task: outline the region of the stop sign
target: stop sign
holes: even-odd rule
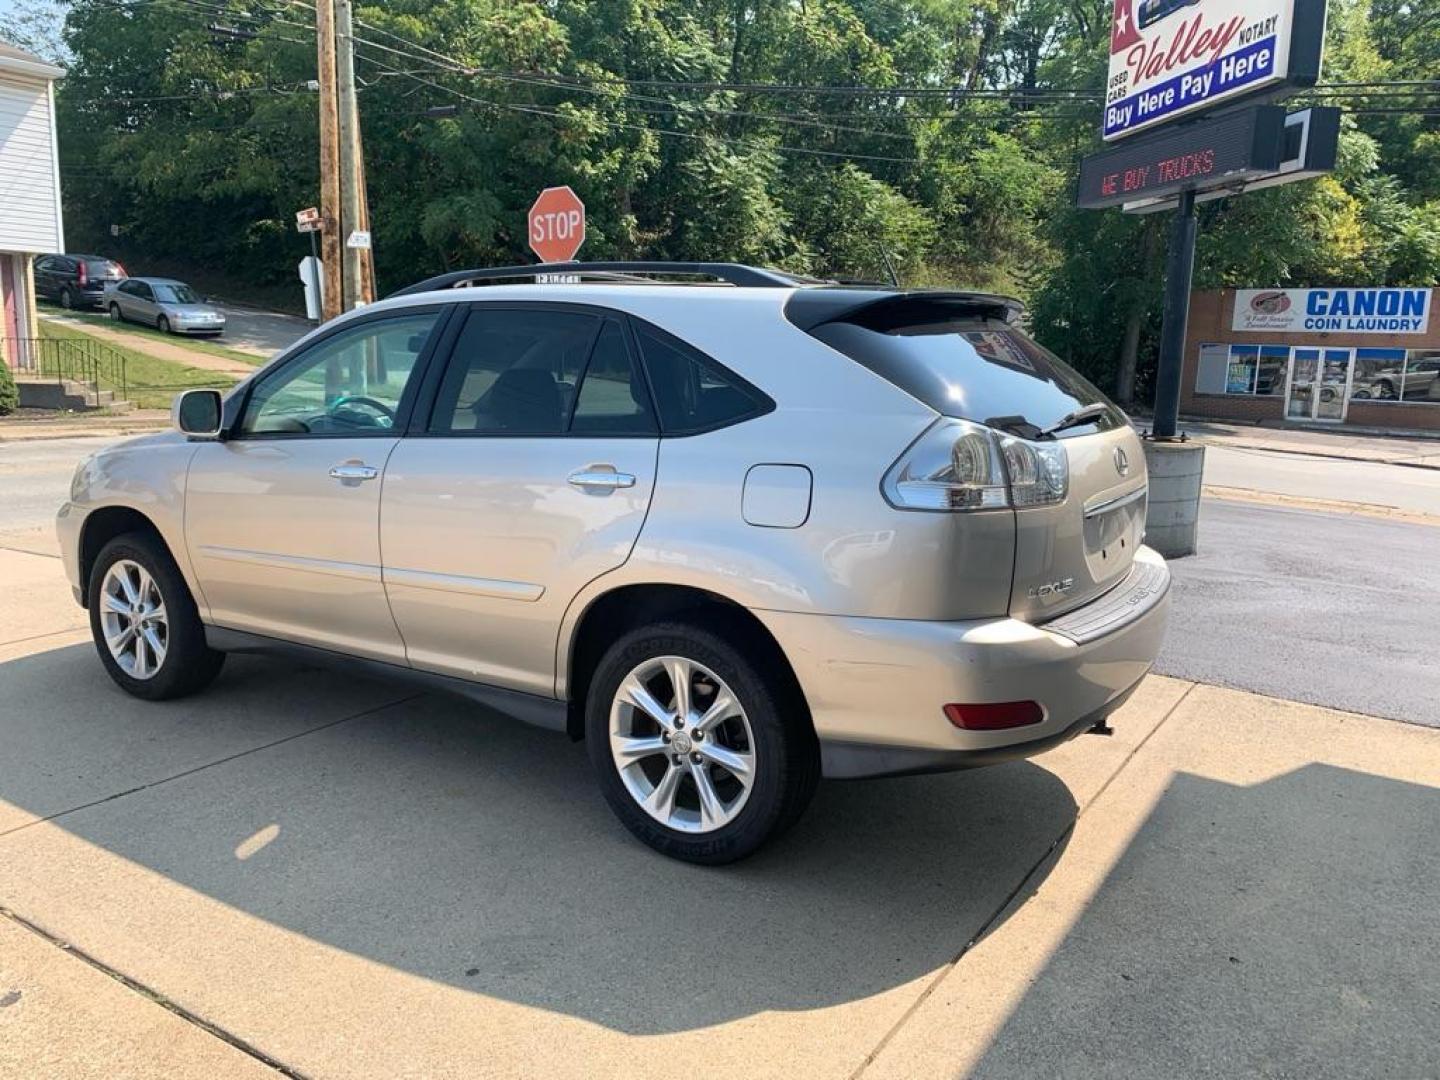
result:
[[[546,263],[571,261],[585,240],[585,206],[569,186],[544,188],[530,209],[528,219],[530,248]]]

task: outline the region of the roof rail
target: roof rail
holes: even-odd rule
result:
[[[472,284],[500,280],[528,279],[554,275],[577,275],[611,283],[654,284],[640,275],[653,274],[713,278],[733,286],[750,287],[790,288],[813,280],[770,269],[764,269],[733,263],[642,261],[606,261],[602,262],[574,262],[539,264],[454,271],[427,279],[389,294],[394,297],[467,286]]]

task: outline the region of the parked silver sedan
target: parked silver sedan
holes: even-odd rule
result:
[[[153,277],[133,277],[108,285],[104,304],[112,320],[117,322],[130,321],[153,327],[165,333],[171,333],[218,336],[224,332],[226,319],[220,310],[208,303],[189,285],[174,279]]]

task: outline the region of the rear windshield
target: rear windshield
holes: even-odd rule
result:
[[[1108,400],[1089,382],[1017,328],[1000,319],[948,316],[917,318],[913,305],[886,311],[887,305],[875,305],[842,319],[814,326],[808,333],[890,381],[944,415],[977,422],[1032,438],[1079,408]],[[1114,406],[1099,418],[1061,432],[1058,437],[1089,434],[1122,426],[1127,420]]]
[[[109,276],[124,276],[119,264],[108,260],[86,260],[86,267],[87,275],[93,278],[101,278]]]

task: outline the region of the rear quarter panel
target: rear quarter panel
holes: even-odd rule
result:
[[[751,609],[933,620],[1005,614],[1009,605],[1015,537],[1014,513],[938,514],[894,510],[879,490],[886,470],[937,417],[928,406],[789,324],[775,299],[763,298],[743,311],[741,298],[687,313],[648,295],[626,303],[629,310],[681,338],[750,381],[776,401],[774,412],[720,430],[661,440],[655,492],[644,527],[627,563],[583,588],[568,609],[557,644],[557,692],[564,697],[570,644],[583,612],[601,595],[625,585],[667,583],[708,590]],[[806,465],[813,478],[809,514],[798,528],[747,524],[741,507],[746,475],[755,464]]]

